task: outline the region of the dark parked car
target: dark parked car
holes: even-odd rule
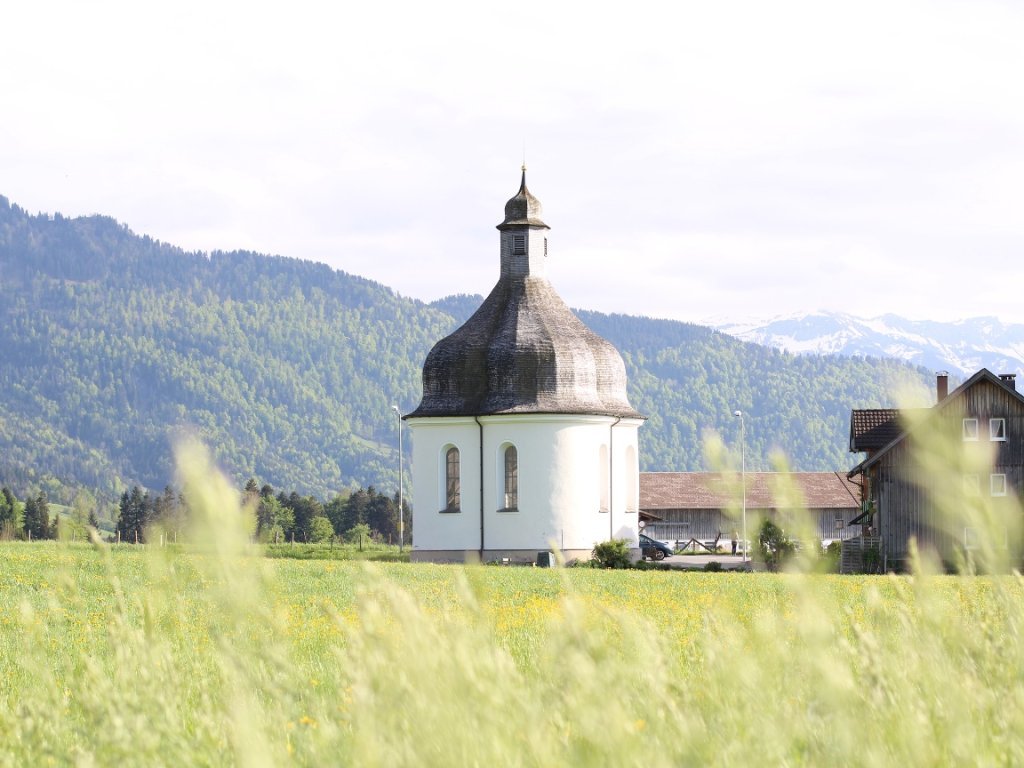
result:
[[[663,542],[652,539],[645,535],[641,534],[639,538],[640,542],[640,546],[643,558],[649,558],[655,560],[661,560],[674,554],[673,550]]]

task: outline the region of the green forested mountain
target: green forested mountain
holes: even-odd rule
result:
[[[431,345],[469,315],[481,298],[457,296],[429,305],[399,296],[385,286],[313,263],[246,252],[191,253],[134,233],[107,217],[32,216],[0,196],[0,479],[22,494],[51,477],[68,486],[86,485],[111,496],[134,482],[159,489],[172,479],[171,441],[179,430],[194,430],[208,442],[229,474],[324,497],[342,489],[373,485],[387,492],[397,485],[397,427],[392,402],[409,411],[418,403],[422,362]],[[901,375],[923,380],[925,373],[888,361],[793,356],[739,341],[702,327],[638,317],[581,312],[585,323],[617,345],[626,360],[634,405],[652,418],[641,432],[643,470],[700,469],[702,430],[717,427],[731,440],[735,433],[733,409],[747,410],[750,466],[764,466],[767,449],[781,446],[799,469],[845,468],[849,409],[891,404],[890,384]]]

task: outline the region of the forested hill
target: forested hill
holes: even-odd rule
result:
[[[160,489],[171,479],[171,439],[176,430],[194,429],[213,447],[223,467],[233,475],[325,497],[346,487],[373,485],[388,492],[397,485],[397,427],[392,402],[409,411],[419,402],[420,366],[431,345],[475,310],[480,297],[453,297],[431,305],[401,297],[385,286],[310,262],[243,252],[191,253],[134,233],[108,217],[32,216],[0,196],[0,479],[20,491],[38,485],[60,496],[52,477],[69,486],[86,485],[109,495],[134,482]],[[824,357],[795,357],[696,326],[637,317],[582,312],[583,321],[618,346],[627,362],[633,404],[652,418],[640,434],[644,470],[700,469],[702,430],[715,427],[734,438],[734,409],[749,410],[748,443],[751,466],[763,466],[766,451],[777,444],[804,470],[849,467],[846,450],[849,408],[889,405],[891,382],[907,374],[922,381],[926,373],[891,362]]]

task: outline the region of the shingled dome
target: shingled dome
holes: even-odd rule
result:
[[[594,333],[576,317],[539,270],[510,266],[506,238],[529,236],[529,230],[550,229],[540,220],[541,205],[526,188],[525,173],[519,192],[507,204],[505,221],[497,227],[502,231],[502,267],[500,279],[474,315],[455,332],[438,342],[428,355],[423,368],[423,398],[418,408],[409,417],[457,416],[536,413],[589,414],[631,418],[644,418],[628,404],[624,362],[614,346]]]

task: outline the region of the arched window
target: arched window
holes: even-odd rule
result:
[[[503,474],[503,495],[502,502],[504,510],[518,510],[518,456],[516,446],[509,445],[504,449]]]
[[[458,447],[450,446],[445,453],[445,507],[443,511],[448,512],[460,512],[461,506],[460,453]]]

